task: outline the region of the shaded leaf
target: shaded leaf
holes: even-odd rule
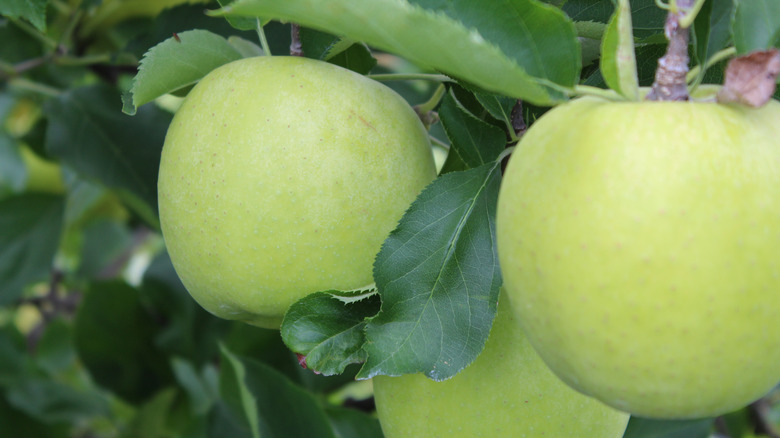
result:
[[[180,33],[151,48],[144,56],[140,63],[138,74],[134,78],[132,87],[127,95],[123,96],[123,112],[135,116],[138,107],[163,95],[190,87],[214,69],[225,64],[242,58],[242,54],[223,37],[205,30],[192,30]]]
[[[213,9],[213,5],[193,4],[181,4],[172,8],[163,10],[153,21],[145,31],[135,36],[123,50],[130,52],[140,59],[152,47],[170,38],[174,33],[178,34],[195,29],[204,30],[226,37],[236,36],[253,41],[257,41],[255,22],[253,18],[251,30],[243,31],[238,31],[225,20],[215,19],[205,14],[207,8]],[[137,28],[137,24],[131,22],[133,29]],[[180,0],[167,0],[171,2]]]
[[[489,112],[491,116],[500,121],[503,122],[508,129],[514,129],[513,126],[512,113],[518,101],[515,99],[504,96],[484,93],[476,93],[475,96],[482,106]]]
[[[353,409],[348,409],[337,407],[327,407],[325,411],[329,419],[337,438],[384,438],[378,418]]]
[[[711,0],[704,3],[695,20],[691,34],[693,47],[693,53],[697,61],[697,64],[703,67],[704,63],[717,52],[725,47],[728,43],[731,37],[730,30],[731,19],[734,11],[735,5],[733,0]]]
[[[631,17],[634,37],[641,39],[645,39],[660,35],[663,39],[663,28],[666,17],[666,11],[657,7],[654,0],[631,0]],[[614,12],[614,0],[568,0],[563,6],[563,10],[575,21],[591,21],[603,23],[608,23]]]
[[[191,410],[194,415],[206,414],[213,404],[219,397],[217,390],[217,380],[211,381],[211,377],[218,378],[214,372],[214,368],[210,367],[204,368],[202,376],[188,360],[175,357],[171,359],[171,366],[176,379],[189,396]]]
[[[235,412],[224,401],[219,401],[210,412],[208,418],[208,427],[207,436],[210,438],[222,438],[226,437],[235,438],[255,438],[239,414]]]
[[[13,18],[21,18],[26,20],[33,24],[36,28],[42,31],[46,30],[46,7],[50,0],[3,0],[0,4],[0,15],[4,15]]]
[[[307,368],[325,375],[341,374],[348,364],[364,362],[367,356],[362,348],[365,341],[364,330],[366,319],[377,314],[380,306],[379,296],[374,293],[354,302],[345,302],[336,295],[326,292],[319,292],[310,295],[294,303],[286,313],[281,329],[281,335],[286,345],[293,351],[305,355]]]
[[[12,193],[18,193],[24,188],[27,178],[27,171],[21,155],[14,139],[4,132],[0,131],[0,198]]]
[[[223,348],[220,384],[222,397],[241,420],[244,425],[250,425],[253,437],[272,438],[336,438],[322,408],[312,394],[290,382],[284,375],[262,363],[249,359],[239,358]]]
[[[250,17],[240,17],[226,16],[227,22],[234,28],[238,30],[253,30],[257,29],[258,25],[258,19]],[[217,0],[220,6],[224,7],[229,5],[229,4],[233,3],[233,0]],[[264,24],[262,19],[260,22]]]
[[[364,44],[330,34],[329,33],[307,28],[300,28],[300,40],[304,56],[310,58],[329,62],[357,72],[363,74],[367,74],[376,66],[377,62],[373,57],[370,51]]]
[[[80,264],[77,273],[83,278],[95,278],[99,277],[108,278],[119,274],[123,265],[122,260],[117,259],[127,251],[132,239],[129,229],[115,220],[101,219],[86,226],[83,231],[83,243],[80,260]]]
[[[118,282],[94,283],[85,295],[76,316],[74,331],[75,344],[78,355],[95,381],[127,401],[137,403],[149,397],[173,380],[167,359],[153,344],[154,334],[156,325],[141,304],[138,291],[128,285]]]
[[[764,50],[773,47],[780,47],[780,3],[776,0],[752,0],[737,2],[737,5],[732,25],[733,38],[738,54],[744,54],[756,50]]]
[[[367,74],[377,65],[377,61],[365,45],[357,43],[359,44],[353,44],[346,49],[328,59],[328,62],[352,70],[361,74]]]
[[[44,108],[49,121],[47,129],[46,147],[49,154],[59,158],[85,178],[96,179],[104,184],[117,190],[123,200],[149,223],[157,227],[157,175],[162,147],[172,115],[153,106],[143,107],[134,118],[119,112],[119,96],[115,89],[103,84],[69,90],[59,97],[48,101]]]
[[[75,363],[76,356],[72,336],[72,324],[62,318],[57,318],[48,323],[45,330],[36,347],[35,356],[35,361],[38,366],[52,376],[64,371]]]
[[[615,11],[609,22],[602,40],[600,68],[605,81],[609,88],[628,99],[635,101],[639,100],[639,91],[633,34],[632,33],[631,8],[628,0],[618,0]]]
[[[207,312],[193,300],[175,272],[167,252],[163,252],[155,257],[145,272],[139,292],[142,300],[152,314],[158,319],[167,323],[154,334],[154,343],[157,348],[169,354],[188,358],[197,366],[201,366],[218,355],[218,343],[232,327],[230,322],[216,317]],[[252,340],[257,340],[258,336],[253,334]]]
[[[573,24],[557,9],[531,0],[491,1],[476,2],[461,0],[445,3],[435,1],[357,0],[337,0],[326,2],[314,0],[240,0],[222,11],[230,14],[265,16],[299,23],[305,26],[338,34],[402,56],[420,65],[435,68],[489,90],[541,104],[551,104],[564,100],[564,96],[544,85],[548,80],[566,88],[575,86],[580,68],[580,53]]]
[[[10,388],[7,393],[8,402],[16,408],[41,421],[48,423],[55,423],[66,422],[73,423],[82,422],[96,416],[106,415],[109,411],[108,400],[96,391],[79,391],[68,385],[50,380],[36,379],[22,381]]]
[[[238,421],[236,425],[243,429],[249,429],[253,438],[261,438],[258,414],[258,407],[255,398],[246,385],[247,371],[245,366],[241,360],[223,347],[220,368],[220,393],[225,403],[231,407],[234,413],[232,416]]]
[[[43,194],[24,194],[10,197],[0,201],[0,305],[8,304],[20,296],[24,287],[33,282],[47,280],[56,254],[62,232],[65,202],[63,197]]]
[[[132,420],[127,426],[123,428],[120,438],[132,438],[165,437],[172,436],[169,430],[171,427],[171,418],[174,417],[178,392],[176,388],[166,388],[156,394],[148,401],[139,406]]]
[[[494,317],[501,278],[495,247],[495,212],[500,179],[500,162],[493,162],[462,172],[453,172],[439,177],[421,193],[383,245],[375,261],[374,277],[382,299],[381,312],[368,323],[366,330],[368,360],[359,373],[358,378],[368,378],[377,375],[397,375],[420,372],[435,380],[442,380],[454,375],[474,360],[484,346]]]
[[[439,116],[443,127],[451,143],[450,151],[441,173],[445,173],[477,167],[493,161],[506,148],[506,136],[503,131],[474,117],[468,110],[464,108],[450,91],[443,99],[439,109]]]
[[[0,329],[0,387],[7,386],[23,377],[26,372],[28,360],[25,349],[24,339],[14,328],[4,327]]]
[[[264,53],[261,47],[254,43],[248,40],[235,36],[230,36],[227,40],[231,46],[233,46],[243,58],[249,57],[264,56]]]
[[[623,438],[704,438],[708,437],[714,419],[686,420],[657,420],[631,416]]]
[[[69,425],[64,424],[53,426],[44,423],[11,406],[7,401],[4,393],[0,390],[0,425],[2,425],[2,429],[0,429],[4,436],[13,437],[34,437],[57,438],[68,438],[72,437]]]

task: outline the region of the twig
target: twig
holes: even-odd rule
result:
[[[370,78],[381,82],[382,81],[419,80],[425,80],[437,82],[455,82],[451,78],[445,75],[439,74],[413,73],[408,74],[402,73],[390,73],[386,74],[371,74],[366,76]]]
[[[510,136],[510,143],[514,144],[518,142],[527,129],[527,125],[523,115],[523,107],[522,100],[518,99],[510,114],[511,131],[509,132]]]
[[[291,24],[291,36],[290,55],[293,56],[303,57],[304,55],[302,44],[300,38],[300,25],[295,23]]]
[[[261,44],[261,46],[266,56],[271,56],[270,45],[269,47],[268,41],[265,34],[261,20],[258,18],[256,21],[256,31]]]
[[[654,83],[646,98],[648,100],[681,101],[689,99],[686,78],[689,69],[688,67],[689,59],[688,55],[689,31],[688,27],[683,27],[680,22],[694,6],[694,0],[677,0],[676,4],[677,8],[671,8],[667,16],[664,29],[666,38],[670,41],[665,55],[659,59]]]

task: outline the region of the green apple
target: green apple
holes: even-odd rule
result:
[[[379,376],[373,379],[377,411],[386,438],[403,438],[546,437],[576,437],[621,438],[628,420],[628,414],[617,411],[592,398],[583,395],[570,388],[553,374],[535,352],[525,337],[508,303],[506,294],[502,293],[493,327],[484,350],[473,363],[451,379],[441,382],[434,382],[419,374],[396,377]]]
[[[410,106],[392,90],[364,76],[327,63],[296,57],[255,57],[232,62],[211,72],[190,92],[169,127],[162,154],[158,185],[161,227],[174,267],[189,292],[205,309],[223,318],[241,320],[263,327],[278,328],[286,309],[297,300],[315,291],[356,289],[373,283],[372,265],[380,246],[422,188],[435,178],[436,172],[426,130]]]
[[[24,190],[30,192],[42,192],[56,194],[61,194],[65,192],[65,186],[61,167],[58,163],[44,159],[36,154],[26,145],[20,147],[20,154],[27,170],[27,181],[26,179]]]
[[[497,219],[498,253],[506,288],[517,315],[533,345],[553,371],[573,387],[619,409],[646,417],[683,418],[713,416],[736,409],[763,395],[780,380],[780,145],[780,103],[773,101],[761,109],[704,102],[614,102],[586,96],[552,109],[532,126],[511,157],[500,192]]]

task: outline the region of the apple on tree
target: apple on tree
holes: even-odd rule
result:
[[[529,129],[509,162],[500,193],[497,220],[498,251],[506,288],[518,318],[538,353],[561,378],[575,388],[621,410],[648,417],[702,417],[720,415],[743,406],[765,394],[780,380],[780,302],[778,290],[780,235],[780,103],[772,101],[760,109],[711,101],[675,102],[618,102],[587,96],[552,109]]]
[[[611,408],[570,388],[550,371],[527,340],[508,302],[509,297],[502,293],[494,323],[484,350],[476,360],[457,375],[443,382],[435,382],[420,374],[407,375],[396,377],[378,376],[373,379],[377,412],[386,438],[429,437],[469,438],[478,437],[580,437],[621,438],[630,415]]]
[[[363,76],[328,63],[295,57],[258,57],[234,61],[207,74],[188,95],[172,121],[163,148],[158,181],[160,221],[166,244],[177,273],[192,296],[206,309],[220,317],[245,321],[263,327],[278,328],[289,305],[301,298],[316,291],[357,289],[372,284],[372,263],[382,243],[419,192],[437,175],[426,130],[411,107],[391,89]]]

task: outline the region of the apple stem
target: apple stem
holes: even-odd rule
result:
[[[272,56],[268,42],[263,28],[262,21],[258,18],[256,21],[256,31],[262,47],[265,56]]]
[[[291,34],[290,55],[293,56],[303,57],[304,55],[300,38],[300,25],[292,22],[291,27]]]
[[[666,37],[669,42],[665,55],[659,59],[654,83],[646,98],[648,100],[680,101],[689,100],[689,95],[687,87],[686,76],[689,70],[688,66],[689,60],[688,52],[689,36],[689,28],[684,26],[681,22],[694,6],[694,0],[677,0],[669,10],[664,28]],[[686,24],[691,20],[685,19]]]

